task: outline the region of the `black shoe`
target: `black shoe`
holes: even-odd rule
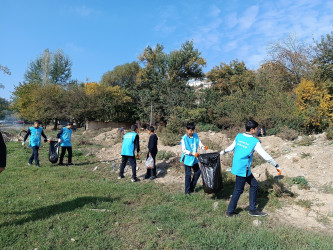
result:
[[[239,213],[235,212],[230,213],[226,212],[226,217],[235,217],[239,216]]]
[[[148,179],[153,180],[157,178],[154,176],[152,176]]]
[[[131,182],[136,182],[141,181],[136,177],[132,177],[131,180]]]
[[[190,196],[190,193],[185,193],[185,196]]]
[[[250,216],[257,217],[262,217],[267,216],[267,213],[262,212],[258,210],[250,210],[249,213]]]
[[[58,163],[58,166],[64,166],[64,164],[62,163]]]
[[[122,175],[120,177],[119,175],[117,179],[121,179],[126,177]]]
[[[75,164],[71,163],[66,164],[69,166],[73,166]]]
[[[152,178],[150,176],[146,175],[145,174],[144,179],[147,179]]]
[[[35,166],[39,168],[41,166],[38,164]]]

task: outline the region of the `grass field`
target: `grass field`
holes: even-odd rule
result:
[[[71,167],[60,167],[52,165],[47,160],[47,143],[40,150],[41,168],[26,165],[31,151],[23,149],[20,143],[8,142],[8,167],[0,176],[1,193],[0,210],[0,249],[83,249],[87,248],[98,249],[124,248],[129,249],[153,248],[212,249],[269,249],[333,249],[333,240],[331,236],[298,229],[284,227],[271,223],[269,217],[260,219],[262,223],[258,228],[253,225],[253,219],[244,210],[239,218],[228,218],[224,216],[227,204],[223,196],[219,198],[205,195],[198,184],[198,192],[187,198],[180,190],[173,190],[167,186],[144,181],[132,184],[128,178],[118,181],[116,172],[104,171],[102,174],[92,170],[96,164],[93,157],[86,158],[86,149],[74,144],[75,153],[74,163],[82,163]],[[213,205],[216,201],[220,204],[215,211]]]

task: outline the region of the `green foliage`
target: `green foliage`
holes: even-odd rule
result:
[[[9,112],[9,102],[5,99],[0,97],[0,119],[4,119],[6,114]]]
[[[296,143],[297,145],[302,146],[309,146],[313,144],[314,139],[313,139],[309,136],[303,136],[301,140]]]
[[[215,125],[213,124],[202,123],[198,123],[196,126],[196,127],[199,132],[204,132],[213,131],[217,132],[221,130]]]
[[[174,153],[170,151],[161,150],[157,153],[156,158],[158,160],[169,160],[170,158],[175,156],[175,154]]]
[[[301,199],[297,201],[296,204],[305,208],[310,209],[313,203],[311,202],[313,201]]]
[[[306,180],[304,176],[298,176],[294,178],[292,178],[292,182],[293,184],[297,184],[297,186],[301,189],[310,189],[310,187],[307,180]]]
[[[317,41],[315,50],[316,52],[315,62],[318,64],[320,71],[321,79],[325,81],[326,80],[330,80],[332,83],[333,79],[333,32],[332,30],[330,34],[326,34],[326,36],[322,36],[320,42]]]
[[[298,137],[299,133],[296,130],[288,128],[289,127],[284,126],[280,128],[279,127],[279,132],[277,133],[277,137],[278,136],[283,139],[285,140],[289,140],[290,141],[294,140]]]
[[[169,132],[165,129],[164,130],[160,135],[159,137],[164,145],[169,146],[174,146],[179,145],[181,140],[181,136],[178,134],[176,134]]]
[[[303,159],[308,158],[312,155],[310,153],[306,153],[302,152],[301,155],[302,160]]]
[[[326,131],[326,136],[328,140],[333,140],[333,126],[330,126]]]

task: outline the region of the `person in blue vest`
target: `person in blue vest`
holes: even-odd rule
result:
[[[137,152],[137,158],[139,158],[140,147],[139,142],[139,136],[137,133],[137,129],[138,129],[136,125],[132,125],[131,128],[131,132],[126,133],[123,137],[122,150],[121,154],[122,158],[122,162],[120,166],[120,170],[119,174],[118,179],[120,179],[124,178],[124,170],[126,165],[128,161],[132,167],[132,176],[131,181],[134,182],[140,181],[139,180],[136,175],[136,164],[135,149]]]
[[[239,199],[244,190],[244,187],[246,182],[250,185],[249,198],[249,215],[258,217],[259,216],[266,216],[267,214],[257,209],[257,202],[256,204],[257,196],[258,183],[257,181],[251,172],[251,165],[254,152],[257,152],[262,158],[275,167],[280,176],[281,174],[281,169],[272,157],[262,148],[261,143],[254,135],[256,135],[258,131],[258,123],[253,120],[247,121],[245,126],[246,132],[238,134],[232,144],[224,150],[219,153],[223,155],[226,153],[234,151],[233,162],[231,172],[232,174],[236,175],[236,181],[232,197],[228,206],[226,213],[227,217],[238,216],[238,214],[235,210]]]
[[[44,140],[44,142],[47,142],[48,140],[46,135],[45,135],[42,127],[40,127],[41,122],[37,120],[34,122],[34,126],[29,128],[26,134],[22,143],[23,147],[24,146],[27,139],[29,136],[29,147],[31,147],[33,152],[32,153],[31,157],[29,158],[28,165],[30,166],[34,159],[36,167],[40,167],[39,162],[38,154],[39,148],[41,144],[41,136],[43,136]]]
[[[63,166],[63,160],[67,150],[68,154],[68,164],[66,165],[73,165],[72,160],[72,146],[71,142],[72,130],[72,123],[68,121],[67,125],[60,130],[57,135],[58,141],[59,142],[61,147],[61,151],[60,160],[58,165]]]
[[[199,155],[198,150],[200,148],[207,151],[208,147],[203,145],[198,137],[197,133],[194,133],[195,129],[195,123],[188,123],[186,126],[186,134],[182,137],[181,141],[182,151],[181,162],[184,162],[185,172],[185,194],[188,195],[194,191],[197,182],[200,176],[201,172],[200,168],[199,168],[197,156]],[[194,172],[193,178],[191,180],[192,174],[192,168]]]

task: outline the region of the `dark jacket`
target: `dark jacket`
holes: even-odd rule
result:
[[[156,155],[158,151],[157,146],[158,142],[158,138],[156,134],[151,134],[149,138],[148,147],[149,153],[153,154],[151,155]]]
[[[3,139],[1,132],[0,133],[0,167],[2,168],[6,167],[6,145]]]

